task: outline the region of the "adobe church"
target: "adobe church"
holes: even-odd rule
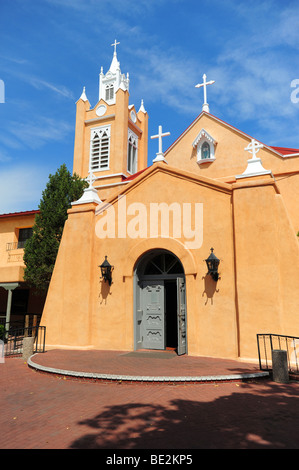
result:
[[[163,137],[169,134],[159,125],[156,136],[158,153],[148,168],[148,115],[143,102],[137,107],[129,102],[129,76],[121,73],[115,42],[113,59],[106,74],[101,70],[99,78],[99,100],[92,108],[84,90],[77,103],[73,171],[90,182],[81,199],[72,204],[64,230],[41,321],[46,328],[47,348],[91,349],[129,351],[144,349],[166,350],[175,349],[178,355],[207,356],[237,359],[257,359],[256,334],[263,333],[299,336],[299,246],[296,234],[299,229],[299,149],[270,147],[209,113],[206,93],[211,91],[213,82],[207,82],[205,74],[202,82],[204,101],[201,113],[169,148],[163,153]]]

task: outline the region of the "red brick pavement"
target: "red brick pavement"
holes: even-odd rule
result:
[[[110,384],[72,381],[51,375],[38,373],[28,367],[21,358],[8,358],[0,367],[0,409],[1,449],[127,449],[136,452],[140,449],[187,449],[189,454],[195,449],[287,449],[299,447],[298,423],[299,413],[299,383],[278,384],[268,380],[259,380],[243,383],[229,383],[189,385],[158,385],[153,384],[133,385]]]

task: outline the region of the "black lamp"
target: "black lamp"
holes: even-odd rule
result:
[[[105,283],[107,281],[111,286],[112,280],[112,272],[114,268],[114,266],[111,266],[107,259],[107,256],[105,256],[105,258],[104,262],[100,265],[102,277],[104,279]]]
[[[218,268],[220,261],[214,254],[213,252],[214,250],[215,249],[211,248],[211,253],[207,259],[205,260],[207,265],[208,270],[208,274],[210,274],[214,281],[217,282],[219,278]]]

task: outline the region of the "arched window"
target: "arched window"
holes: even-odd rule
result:
[[[128,163],[127,168],[129,173],[133,174],[137,172],[137,157],[138,139],[136,135],[131,131],[129,129],[128,138]]]
[[[210,145],[206,142],[205,141],[202,145],[201,150],[201,159],[209,159],[210,157]]]
[[[181,262],[171,253],[165,253],[167,252],[152,256],[147,263],[144,269],[144,275],[158,275],[183,274],[184,272]]]
[[[196,149],[197,158],[197,162],[199,165],[214,162],[216,158],[215,153],[217,143],[215,139],[203,128],[202,128],[200,132],[195,139],[192,144],[193,148]]]

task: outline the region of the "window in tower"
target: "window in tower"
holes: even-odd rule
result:
[[[114,96],[114,87],[112,83],[111,85],[107,85],[106,88],[105,98],[107,102],[108,101],[113,100]]]
[[[90,161],[91,171],[98,171],[105,170],[109,169],[110,140],[110,126],[106,126],[91,130],[91,138]]]
[[[127,168],[129,173],[133,174],[137,172],[137,158],[138,142],[138,138],[130,129],[128,132],[128,163]]]

